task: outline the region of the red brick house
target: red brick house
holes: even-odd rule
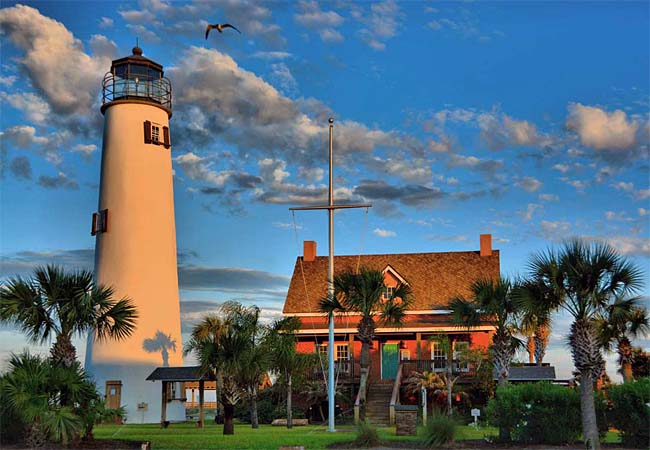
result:
[[[454,342],[454,349],[488,347],[493,330],[491,326],[478,327],[470,332],[452,324],[446,306],[450,298],[459,295],[471,298],[470,286],[475,280],[488,278],[497,279],[500,273],[499,251],[492,249],[491,235],[480,235],[480,251],[344,256],[335,256],[335,273],[354,271],[360,266],[380,270],[384,273],[388,294],[400,282],[409,283],[414,301],[401,328],[378,327],[371,352],[371,380],[394,380],[400,360],[415,360],[419,370],[444,370],[445,365],[444,356],[436,345],[428,340],[433,334],[447,333]],[[284,316],[298,316],[302,322],[298,347],[302,352],[327,351],[328,339],[327,317],[318,311],[319,300],[327,295],[327,256],[317,256],[315,241],[304,241],[304,256],[297,259],[283,311]],[[358,379],[361,342],[355,339],[358,317],[353,314],[335,316],[335,354],[340,381],[355,383]]]

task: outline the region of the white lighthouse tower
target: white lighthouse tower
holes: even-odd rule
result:
[[[135,331],[128,339],[119,341],[94,342],[89,338],[85,367],[93,376],[100,392],[106,395],[107,407],[125,406],[128,423],[152,423],[161,421],[161,397],[160,384],[144,380],[158,366],[182,366],[182,349],[178,285],[172,166],[169,120],[172,115],[171,83],[164,76],[162,65],[142,56],[142,49],[135,47],[132,55],[114,61],[103,82],[103,99],[101,110],[104,116],[104,125],[99,206],[93,217],[93,233],[96,237],[95,276],[98,283],[114,287],[116,298],[129,297],[137,307],[138,319]],[[166,417],[170,420],[184,420],[185,415],[181,383],[170,383],[167,395]]]

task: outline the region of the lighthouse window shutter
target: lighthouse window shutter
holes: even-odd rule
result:
[[[164,147],[168,149],[169,149],[171,145],[170,142],[170,138],[169,127],[164,126],[163,129]]]
[[[98,217],[98,213],[93,213],[92,218],[91,235],[94,236],[97,234],[97,227]]]
[[[152,142],[151,135],[151,122],[149,121],[145,121],[144,124],[144,141],[147,145],[148,144]]]

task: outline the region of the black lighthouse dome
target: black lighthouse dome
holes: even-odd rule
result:
[[[103,82],[103,100],[101,109],[102,114],[107,107],[117,102],[124,102],[151,103],[164,109],[171,115],[172,98],[171,93],[171,83],[164,76],[163,66],[143,56],[143,50],[137,46],[132,49],[132,55],[112,61],[111,70],[105,76]]]

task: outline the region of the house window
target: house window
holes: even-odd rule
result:
[[[446,356],[443,350],[441,343],[433,341],[435,342],[431,342],[431,351],[432,367],[433,371],[444,371],[446,367]]]
[[[349,373],[350,371],[350,361],[349,348],[348,344],[336,344],[336,352],[335,356],[338,366],[340,372]]]
[[[406,349],[402,349],[401,351],[400,349],[400,360],[404,361],[405,360],[410,360],[410,350]]]
[[[162,145],[166,148],[170,148],[171,144],[170,139],[169,127],[165,126],[161,126],[158,124],[154,124],[150,121],[144,121],[144,140],[145,144],[149,144]]]
[[[453,345],[453,354],[454,364],[457,370],[461,372],[468,372],[470,368],[469,365],[469,361],[461,361],[461,358],[466,355],[469,348],[469,342],[465,341],[455,341]]]
[[[328,347],[326,343],[324,343],[318,345],[318,350],[319,356],[326,359],[328,356]]]
[[[159,143],[160,141],[160,127],[157,125],[153,125],[152,123],[151,130],[151,137],[152,143]]]
[[[395,287],[390,287],[386,286],[382,295],[384,300],[390,300],[392,297],[394,293],[395,289]]]

